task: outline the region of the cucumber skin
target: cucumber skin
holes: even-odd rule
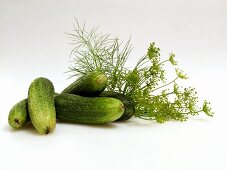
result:
[[[134,102],[131,98],[120,93],[115,92],[111,92],[106,91],[102,92],[99,96],[104,97],[112,97],[118,99],[124,104],[125,110],[122,116],[118,119],[116,120],[119,121],[123,121],[128,120],[134,115],[135,111],[135,106]]]
[[[27,124],[30,119],[28,113],[28,103],[27,99],[24,99],[17,103],[13,106],[9,113],[8,120],[9,125],[13,128],[14,128],[18,129],[23,127]]]
[[[116,120],[120,118],[122,115],[124,111],[124,106],[122,102],[120,100],[112,98],[102,97],[84,97],[76,95],[70,94],[61,94],[55,97],[55,105],[57,116],[58,119],[70,122],[89,124],[99,124],[111,122]]]
[[[31,83],[31,84],[29,88],[28,97],[28,106],[29,114],[31,121],[33,125],[40,134],[47,134],[54,131],[54,130],[56,126],[56,112],[54,102],[54,97],[55,93],[54,92],[54,87],[51,81],[45,78],[41,77],[36,79]]]
[[[96,96],[102,92],[103,92],[107,85],[107,79],[106,75],[99,71],[93,71],[82,76],[75,81],[62,91],[62,93],[74,94],[84,96]]]

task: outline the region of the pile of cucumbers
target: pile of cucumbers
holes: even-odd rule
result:
[[[52,82],[46,78],[41,77],[34,80],[31,84],[28,91],[28,98],[21,101],[14,105],[10,111],[8,118],[9,125],[13,128],[18,129],[24,127],[30,120],[39,134],[47,134],[53,132],[56,126],[56,121],[57,119],[62,121],[89,124],[101,124],[111,122],[118,120],[129,120],[134,114],[135,110],[133,100],[126,96],[120,93],[104,91],[108,84],[107,78],[105,74],[99,71],[93,71],[82,76],[63,90],[60,94],[56,93]]]

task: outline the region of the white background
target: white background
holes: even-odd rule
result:
[[[0,170],[50,169],[85,170],[89,169],[110,170],[120,169],[127,170],[227,170],[227,114],[226,110],[227,102],[226,98],[227,94],[227,0],[171,0],[167,1],[161,0],[110,0],[73,0],[0,0],[0,137]],[[209,118],[203,115],[195,117],[184,123],[170,122],[163,124],[135,119],[125,122],[96,126],[58,123],[55,132],[46,136],[39,136],[31,126],[21,130],[14,130],[9,127],[7,120],[10,108],[17,102],[27,96],[27,90],[32,80],[41,76],[47,77],[54,83],[56,91],[62,91],[73,79],[67,80],[68,74],[63,73],[68,70],[69,63],[70,41],[64,32],[71,32],[73,28],[74,17],[86,22],[87,26],[91,28],[98,25],[104,33],[110,33],[126,41],[131,35],[134,48],[129,64],[134,64],[136,60],[145,53],[150,42],[155,41],[162,51],[164,60],[170,51],[175,53],[180,65],[189,75],[188,83],[196,87],[201,101],[206,98],[211,102],[215,114],[215,118]]]

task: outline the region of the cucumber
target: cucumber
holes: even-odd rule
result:
[[[57,116],[58,119],[70,122],[80,123],[91,124],[99,124],[111,122],[116,120],[120,118],[122,115],[124,111],[124,106],[122,102],[120,100],[112,98],[104,97],[84,97],[76,95],[70,94],[61,94],[55,97],[55,104]]]
[[[17,128],[15,129],[21,128],[25,126],[29,120],[28,111],[28,103],[27,99],[25,99],[15,104],[10,111],[8,118],[8,121],[9,125],[13,128]]]
[[[107,85],[107,79],[106,75],[99,71],[92,71],[94,72],[90,72],[82,76],[62,91],[62,93],[74,94],[78,95],[87,96],[95,96],[103,92]]]
[[[43,134],[47,134],[51,132],[55,129],[56,123],[56,112],[54,102],[54,87],[51,81],[45,78],[41,77],[36,79],[31,83],[31,84],[29,88],[28,95],[28,105],[29,115],[32,123],[38,132],[38,133]]]
[[[106,92],[102,92],[99,96],[104,97],[112,97],[118,99],[124,104],[125,110],[122,116],[118,119],[116,120],[118,121],[122,121],[130,119],[134,114],[135,112],[135,106],[134,102],[131,98],[120,93],[115,92],[111,92],[105,91]]]

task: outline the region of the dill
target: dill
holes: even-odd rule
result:
[[[175,59],[175,55],[170,52],[168,59],[161,61],[160,49],[156,47],[155,42],[151,43],[145,55],[141,57],[133,69],[129,69],[125,66],[128,58],[132,50],[132,46],[129,39],[125,44],[117,38],[112,38],[110,34],[104,34],[98,32],[98,28],[94,28],[88,32],[85,28],[85,23],[81,26],[77,20],[74,26],[73,33],[68,34],[72,41],[73,48],[70,55],[73,56],[72,64],[69,68],[69,72],[73,74],[69,77],[80,76],[92,71],[97,70],[104,72],[108,78],[108,82],[107,91],[118,92],[131,97],[135,104],[135,117],[147,120],[154,120],[160,123],[171,120],[184,121],[186,120],[191,116],[197,115],[203,111],[208,116],[213,116],[213,112],[211,110],[209,102],[205,101],[201,107],[198,106],[198,99],[196,89],[191,87],[185,88],[178,85],[178,80],[189,78],[183,72],[183,71],[177,68],[178,64]],[[166,72],[164,69],[164,64],[171,64],[175,70],[177,76],[172,80],[167,83]]]

